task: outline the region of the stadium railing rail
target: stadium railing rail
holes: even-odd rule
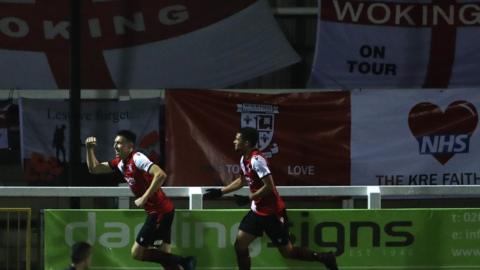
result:
[[[480,197],[480,186],[472,185],[459,185],[455,186],[447,185],[440,185],[436,186],[277,186],[280,195],[286,197],[367,197],[367,209],[380,209],[382,198],[389,197],[421,196],[438,198],[439,197]],[[30,187],[8,186],[0,186],[0,197],[115,197],[119,198],[118,208],[129,208],[129,199],[133,196],[129,188],[124,186],[118,187]],[[217,187],[162,187],[168,197],[178,197],[189,198],[189,209],[203,209],[203,204],[202,193],[209,188],[219,188]],[[229,197],[235,194],[248,195],[248,188],[245,187],[235,192],[224,196]],[[351,208],[353,205],[344,204],[344,208]]]

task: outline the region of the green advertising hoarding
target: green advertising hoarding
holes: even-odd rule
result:
[[[288,210],[294,244],[308,247],[313,250],[337,252],[340,269],[432,269],[480,269],[480,209],[425,209],[343,210]],[[56,270],[65,268],[69,263],[69,248],[76,241],[87,241],[94,245],[93,269],[161,269],[160,265],[152,263],[134,261],[130,255],[130,249],[145,218],[145,213],[141,210],[45,210],[44,248],[45,254],[45,270]],[[198,260],[197,269],[237,269],[233,244],[240,221],[247,210],[201,210],[195,211],[177,210],[173,226],[173,252],[183,255],[196,255]],[[252,244],[250,252],[252,259],[252,269],[324,269],[321,264],[283,259],[266,236]]]

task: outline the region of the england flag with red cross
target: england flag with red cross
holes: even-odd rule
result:
[[[477,32],[480,25],[480,0],[425,0],[411,1],[389,0],[374,1],[368,0],[320,0],[316,55],[310,78],[310,87],[319,88],[341,88],[345,89],[364,88],[449,88],[478,86],[480,82],[478,72],[480,37]]]
[[[298,62],[299,58],[286,40],[275,21],[266,0],[206,0],[198,1],[176,0],[155,1],[149,0],[89,0],[84,2],[81,12],[82,46],[82,86],[87,89],[138,88],[146,89],[167,88],[199,88],[226,87],[267,73]],[[60,0],[0,0],[0,88],[41,89],[69,88],[69,31],[70,1]]]

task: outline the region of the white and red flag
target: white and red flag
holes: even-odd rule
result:
[[[480,1],[448,0],[424,0],[412,1],[390,0],[373,1],[369,0],[319,0],[320,6],[317,37],[316,54],[309,84],[312,88],[344,88],[348,89],[359,88],[440,88],[471,87],[479,85],[478,66],[480,62],[480,38],[478,31],[480,24]]]
[[[87,89],[136,88],[224,87],[250,79],[297,62],[299,58],[280,31],[265,0],[238,0],[234,1],[214,0],[191,1],[183,0],[154,1],[150,0],[89,0],[84,2],[82,12],[82,86]],[[2,75],[0,88],[45,89],[69,88],[69,0],[1,0],[0,5],[0,71]]]

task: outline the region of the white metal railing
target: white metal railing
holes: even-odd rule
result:
[[[368,209],[377,209],[381,208],[381,201],[383,197],[394,196],[425,196],[444,197],[448,196],[465,197],[480,197],[480,185],[459,185],[457,186],[281,186],[277,187],[281,196],[288,197],[367,197],[368,205]],[[7,186],[0,186],[0,197],[119,197],[119,208],[128,208],[129,198],[133,196],[128,187],[29,187]],[[203,209],[202,193],[209,188],[219,188],[217,187],[162,187],[168,197],[180,197],[189,198],[189,209]],[[247,186],[234,193],[246,195],[249,193]],[[225,195],[227,197],[232,196],[233,193]]]

